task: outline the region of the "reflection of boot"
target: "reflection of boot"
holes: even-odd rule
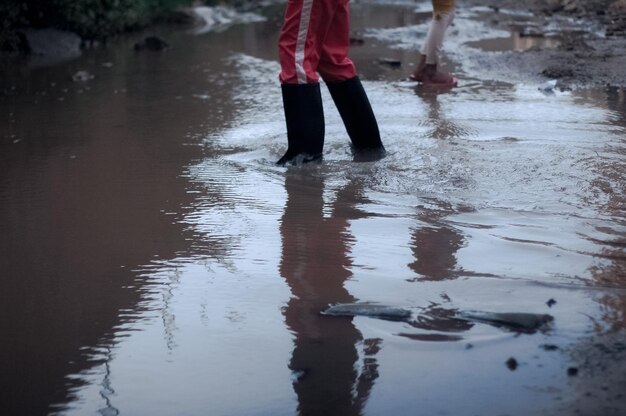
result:
[[[458,83],[458,79],[450,74],[446,72],[440,72],[437,68],[437,64],[426,64],[423,71],[422,82],[425,84],[434,84],[444,86],[454,86]]]
[[[375,151],[382,156],[384,149],[381,139],[377,122],[369,101],[358,76],[344,81],[327,84],[332,97],[340,114],[353,145],[353,148],[358,151]]]
[[[281,84],[286,123],[287,127],[288,149],[286,153],[276,164],[280,165],[290,163],[294,164],[299,162],[304,163],[320,159],[323,151],[325,128],[320,86],[316,84]]]

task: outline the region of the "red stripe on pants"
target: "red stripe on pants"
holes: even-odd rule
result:
[[[280,79],[281,83],[299,84],[319,82],[318,72],[326,82],[334,82],[346,80],[356,76],[356,70],[352,61],[348,58],[350,29],[349,22],[349,0],[288,0],[285,12],[284,21],[279,40],[279,56],[281,67]]]

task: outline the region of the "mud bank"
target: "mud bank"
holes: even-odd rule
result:
[[[521,79],[542,77],[548,79],[558,79],[561,88],[600,86],[626,87],[626,74],[623,69],[626,64],[626,2],[606,0],[590,2],[575,0],[562,0],[518,2],[506,0],[479,1],[467,0],[460,3],[462,7],[487,7],[490,14],[485,21],[493,28],[518,31],[520,36],[529,40],[552,39],[556,41],[552,47],[536,46],[523,51],[505,52],[495,55],[477,57],[475,64],[482,66],[484,71],[492,71],[504,79],[508,78],[514,82]],[[511,11],[516,15],[513,19],[510,15]]]

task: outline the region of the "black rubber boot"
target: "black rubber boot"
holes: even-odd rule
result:
[[[280,165],[305,163],[321,159],[323,150],[325,130],[325,124],[319,83],[314,84],[281,84],[287,130],[288,146],[287,153],[276,163]]]
[[[331,95],[338,109],[352,143],[355,153],[362,155],[367,155],[377,158],[384,156],[385,150],[381,140],[377,122],[369,101],[358,76],[344,81],[327,84]]]

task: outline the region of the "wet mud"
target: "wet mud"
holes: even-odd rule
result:
[[[405,80],[417,63],[416,48],[429,26],[429,1],[352,1],[353,57],[377,117],[388,156],[378,161],[354,162],[340,117],[323,85],[326,141],[322,163],[278,168],[274,163],[287,148],[275,50],[283,5],[270,5],[257,12],[266,19],[195,34],[163,27],[124,38],[106,48],[84,51],[80,58],[53,66],[2,66],[0,82],[0,328],[4,337],[0,347],[1,404],[10,415],[287,415],[302,414],[372,415],[495,414],[524,415],[621,415],[624,411],[626,317],[626,94],[618,81],[607,85],[566,73],[551,91],[542,90],[545,65],[516,65],[537,48],[555,51],[569,42],[560,27],[550,36],[530,37],[527,31],[490,20],[528,22],[530,16],[463,3],[446,43],[444,62],[460,79],[459,87],[446,91],[430,90]],[[407,321],[320,314],[333,304],[390,305],[412,315]],[[167,42],[166,50],[135,52],[134,45],[153,35]],[[510,330],[511,312],[524,314],[538,330]],[[491,315],[460,319],[462,311],[488,311]]]
[[[483,1],[465,0],[462,4],[483,11],[483,23],[495,29],[511,30],[516,46],[510,50],[502,49],[499,55],[480,55],[473,58],[475,67],[484,69],[486,73],[491,72],[505,80],[514,81],[541,77],[559,80],[559,88],[564,89],[587,86],[611,86],[623,89],[626,85],[626,77],[622,69],[626,63],[626,3],[621,0],[600,0],[594,1],[562,0],[517,2],[505,0]],[[491,40],[491,49],[498,44],[496,40]]]

